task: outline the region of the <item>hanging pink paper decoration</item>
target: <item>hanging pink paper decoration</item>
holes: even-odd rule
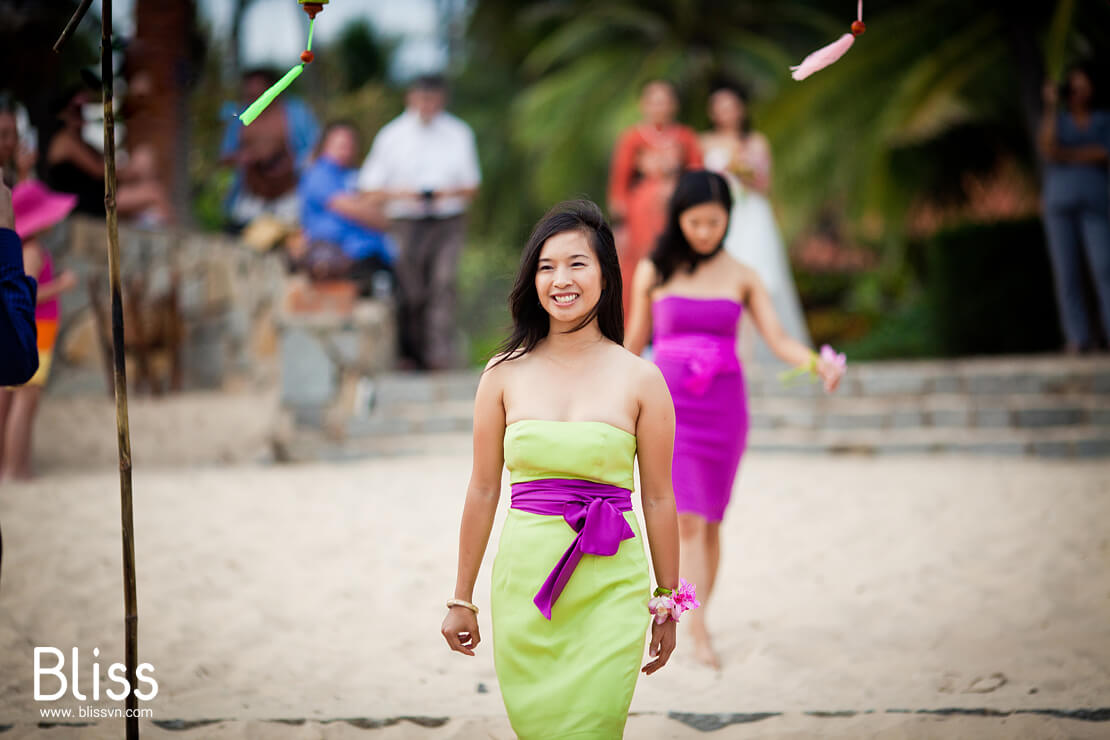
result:
[[[802,80],[837,61],[850,49],[856,36],[862,34],[866,29],[865,25],[862,20],[862,0],[858,0],[857,19],[851,25],[851,33],[844,34],[834,42],[810,54],[798,65],[791,67],[793,80]]]

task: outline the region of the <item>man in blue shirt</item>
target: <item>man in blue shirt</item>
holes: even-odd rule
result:
[[[35,324],[36,282],[24,273],[22,243],[15,231],[11,192],[0,177],[0,386],[19,385],[28,381],[38,369],[38,356]]]
[[[302,263],[315,278],[345,277],[359,282],[362,294],[369,294],[373,275],[379,272],[388,272],[393,262],[393,255],[385,230],[389,225],[376,198],[357,191],[358,133],[352,124],[340,121],[331,123],[324,129],[316,159],[301,178],[298,191],[301,202],[301,223],[308,245],[308,252]]]

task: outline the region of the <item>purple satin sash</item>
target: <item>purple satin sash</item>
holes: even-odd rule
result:
[[[679,334],[654,338],[653,351],[656,358],[666,360],[672,360],[684,363],[689,373],[683,383],[685,388],[696,395],[704,395],[715,376],[724,372],[738,371],[740,366],[735,347],[736,337],[709,334]]]
[[[511,485],[511,508],[535,514],[563,517],[567,523],[578,535],[557,563],[535,596],[534,603],[543,615],[550,621],[552,608],[584,554],[611,556],[616,554],[622,541],[636,536],[621,512],[632,511],[631,491],[613,485],[574,479],[543,479]]]

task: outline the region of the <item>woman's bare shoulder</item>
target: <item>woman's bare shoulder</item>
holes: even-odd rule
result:
[[[634,386],[638,388],[649,388],[664,380],[659,369],[654,363],[628,351],[619,345],[613,345],[620,351],[615,353],[614,362],[618,365],[612,369],[618,372]]]

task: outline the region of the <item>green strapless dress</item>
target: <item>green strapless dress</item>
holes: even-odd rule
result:
[[[543,617],[533,600],[538,590],[577,535],[564,518],[509,509],[493,566],[491,605],[494,659],[500,687],[513,729],[522,740],[566,738],[608,740],[622,736],[644,652],[645,632],[651,620],[645,605],[650,596],[650,580],[642,536],[633,511],[622,513],[636,537],[621,541],[615,556],[584,555],[552,607],[550,620]],[[636,451],[635,435],[603,423],[526,420],[508,425],[504,440],[505,461],[513,484],[549,479],[574,479],[634,490],[633,468]]]

